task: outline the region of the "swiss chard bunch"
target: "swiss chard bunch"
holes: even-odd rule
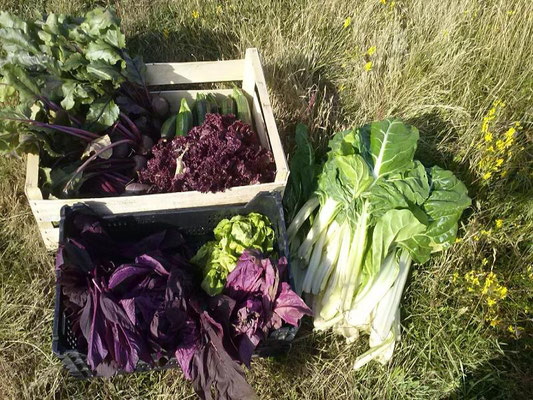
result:
[[[300,270],[293,275],[300,280],[296,285],[298,290],[314,295],[315,329],[334,327],[349,340],[355,340],[361,331],[369,333],[371,350],[356,361],[357,368],[374,358],[384,363],[392,357],[395,341],[399,336],[399,304],[411,262],[423,263],[428,261],[432,253],[449,248],[455,239],[461,214],[471,203],[466,187],[453,173],[436,166],[425,168],[414,156],[419,136],[417,129],[398,120],[387,119],[369,124],[360,128],[337,133],[330,141],[328,157],[318,178],[317,190],[297,213],[287,231],[293,257],[294,270]]]

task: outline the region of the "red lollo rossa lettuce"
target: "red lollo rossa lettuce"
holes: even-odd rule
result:
[[[179,136],[168,142],[161,141],[152,148],[152,157],[145,168],[139,172],[139,182],[151,185],[150,193],[180,192],[185,191],[216,192],[233,187],[274,181],[275,166],[271,152],[261,147],[257,136],[250,126],[238,120],[232,115],[207,114],[203,124],[194,128],[185,136]]]

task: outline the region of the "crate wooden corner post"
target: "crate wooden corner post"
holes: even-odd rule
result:
[[[50,221],[42,220],[40,213],[40,206],[44,200],[43,199],[42,193],[38,185],[39,177],[39,156],[35,154],[27,154],[26,173],[26,177],[24,190],[33,214],[35,218],[41,236],[47,249],[50,250],[57,248],[59,236],[59,229]],[[55,222],[59,222],[59,212],[58,217]]]
[[[289,173],[288,165],[275,120],[269,97],[265,78],[259,54],[256,48],[247,49],[244,61],[244,70],[242,88],[245,93],[252,99],[252,112],[258,133],[261,138],[265,138],[269,141],[261,144],[272,151],[276,166],[276,173],[275,182],[280,184],[282,195],[286,185]]]

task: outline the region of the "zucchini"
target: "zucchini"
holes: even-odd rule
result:
[[[205,95],[201,93],[198,93],[196,99],[194,107],[194,120],[196,126],[202,125],[205,119],[205,115],[207,114],[208,110],[208,104]]]
[[[221,113],[224,115],[228,115],[230,114],[235,116],[236,114],[236,108],[235,103],[232,97],[228,96],[227,95],[222,102],[221,107]]]
[[[166,139],[171,139],[175,136],[176,132],[176,123],[177,115],[173,115],[171,116],[165,120],[161,128],[161,138]]]
[[[180,109],[178,113],[176,119],[175,134],[177,136],[186,136],[192,127],[193,123],[193,116],[191,111],[185,98],[181,99]]]
[[[210,93],[206,96],[206,99],[208,103],[208,113],[218,113],[219,111],[219,107],[218,103],[214,94]]]
[[[233,98],[235,99],[237,111],[237,118],[243,122],[247,124],[252,125],[252,120],[250,108],[247,97],[246,96],[241,89],[237,88],[233,88]]]

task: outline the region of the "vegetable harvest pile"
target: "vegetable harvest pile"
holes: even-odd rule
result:
[[[322,164],[308,141],[306,128],[300,124],[296,130],[296,150],[289,161],[291,171],[283,202],[287,219],[290,260],[275,251],[280,239],[267,216],[254,212],[218,221],[210,241],[198,243],[174,227],[136,239],[111,236],[104,220],[85,207],[74,208],[69,218],[66,238],[60,243],[56,263],[61,305],[77,342],[77,347],[96,376],[110,376],[122,371],[133,372],[144,363],[156,368],[174,358],[201,398],[239,399],[257,398],[244,376],[242,365],[250,367],[253,353],[273,332],[287,325],[298,327],[304,315],[312,316],[315,330],[332,329],[353,343],[364,333],[369,336],[369,350],[358,357],[353,368],[360,368],[372,360],[387,364],[400,337],[400,303],[411,265],[428,263],[432,254],[448,249],[455,240],[461,215],[471,204],[466,187],[452,172],[437,166],[425,166],[414,158],[420,133],[416,128],[396,119],[386,119],[334,134]],[[0,13],[0,154],[14,156],[29,153],[40,154],[40,186],[46,199],[194,191],[217,192],[234,187],[273,181],[276,172],[272,152],[262,147],[256,134],[246,93],[236,87],[228,97],[200,94],[189,104],[185,98],[175,108],[163,97],[148,91],[142,58],[129,56],[117,16],[112,9],[98,8],[79,18],[50,14],[29,22],[4,12]]]
[[[289,238],[297,291],[306,293],[313,305],[315,329],[322,330],[332,327],[350,341],[357,340],[361,331],[370,334],[370,350],[356,359],[355,368],[359,368],[372,359],[385,363],[392,358],[395,342],[399,339],[400,301],[412,261],[421,264],[429,260],[432,253],[444,250],[454,243],[461,214],[471,204],[465,185],[450,172],[437,166],[426,168],[413,158],[419,136],[418,130],[398,120],[386,120],[369,124],[357,129],[337,133],[330,141],[327,158],[318,177],[317,188],[295,215],[287,231]],[[312,180],[303,186],[301,176],[289,183],[309,192]],[[309,150],[300,138],[299,153],[309,154]],[[304,166],[308,174],[313,172],[313,165]],[[302,199],[294,195],[290,200],[295,204]],[[312,157],[299,157],[303,160],[314,162]],[[299,192],[293,188],[288,188],[292,194]]]
[[[171,106],[164,97],[149,92],[145,77],[146,67],[140,57],[132,57],[126,52],[124,34],[120,31],[119,20],[112,9],[95,8],[80,18],[49,14],[35,21],[25,21],[6,12],[0,13],[0,137],[0,154],[16,156],[25,153],[40,154],[40,186],[45,198],[96,197],[197,190],[204,192],[222,191],[231,187],[273,181],[275,169],[272,154],[261,146],[252,126],[252,119],[247,96],[236,87],[231,97],[222,98],[200,93],[191,108],[183,98],[178,113],[174,115],[170,112]]]
[[[86,353],[89,367],[99,376],[109,376],[120,370],[130,372],[135,370],[140,360],[153,366],[175,357],[187,379],[192,380],[196,391],[202,398],[210,399],[213,385],[220,399],[255,398],[253,391],[244,378],[241,363],[249,367],[254,350],[272,331],[281,327],[283,323],[298,326],[303,315],[310,315],[310,310],[287,282],[287,260],[283,257],[276,263],[253,247],[258,241],[249,236],[250,249],[243,249],[232,270],[223,281],[223,289],[214,297],[200,290],[201,269],[188,262],[191,254],[185,237],[174,229],[168,229],[137,240],[118,240],[109,234],[101,220],[88,209],[77,209],[69,218],[70,232],[58,251],[56,263],[66,311],[78,341],[78,351]],[[257,214],[249,216],[235,216],[233,223],[228,220],[221,221],[221,225],[240,223],[241,227],[251,226],[256,218],[268,223],[268,218]]]

